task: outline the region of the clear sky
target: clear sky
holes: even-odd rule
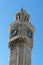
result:
[[[20,11],[21,8],[23,7],[25,11],[26,10],[27,13],[30,14],[30,21],[33,25],[35,27],[34,38],[33,43],[32,56],[32,65],[43,65],[43,0],[0,0],[0,65],[8,65],[9,57],[9,51],[8,46],[9,38],[9,34],[8,30],[10,23],[14,22],[14,14],[15,14],[19,11]]]

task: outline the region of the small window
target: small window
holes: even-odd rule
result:
[[[18,17],[16,17],[16,20],[18,20]]]
[[[28,18],[27,16],[27,20],[28,22]]]
[[[26,21],[26,16],[24,16],[24,21]]]

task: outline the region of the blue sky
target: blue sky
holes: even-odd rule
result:
[[[9,50],[8,46],[9,38],[9,34],[8,30],[10,23],[14,22],[14,14],[16,14],[19,10],[20,12],[20,10],[23,6],[24,9],[24,11],[25,9],[27,13],[30,14],[30,21],[33,25],[35,28],[34,36],[33,45],[32,53],[32,57],[31,62],[32,60],[32,65],[43,65],[43,0],[0,0],[0,65],[8,65],[9,57]]]

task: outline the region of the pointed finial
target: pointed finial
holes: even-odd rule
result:
[[[23,8],[20,10],[23,11]]]

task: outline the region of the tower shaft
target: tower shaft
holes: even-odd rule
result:
[[[15,19],[16,19],[14,23],[10,25],[10,37],[9,42],[10,54],[10,58],[9,65],[31,65],[31,52],[33,45],[33,38],[34,28],[29,22],[29,16],[24,10],[23,12],[23,8],[20,12],[15,15]]]
[[[14,47],[13,44],[10,50],[10,61],[9,65],[31,65],[31,52],[29,46],[28,48],[28,44],[27,46],[24,42],[18,42],[14,44]]]

